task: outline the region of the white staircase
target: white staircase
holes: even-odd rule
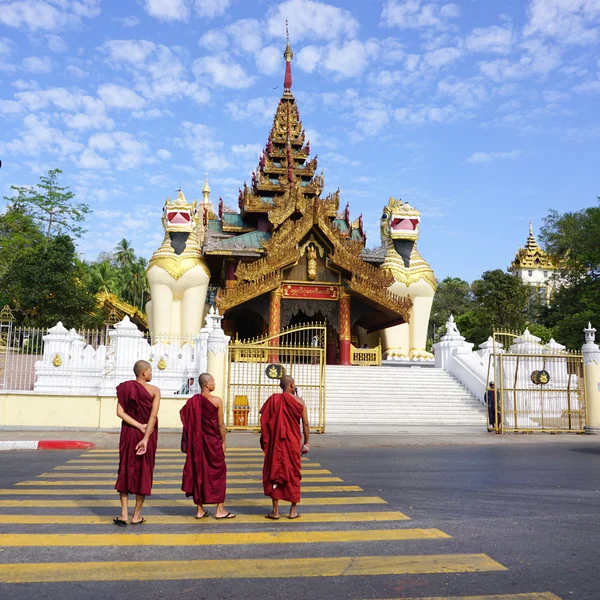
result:
[[[396,367],[326,366],[326,430],[368,425],[393,427],[402,426],[461,426],[486,430],[485,407],[453,376],[444,370],[434,368]]]

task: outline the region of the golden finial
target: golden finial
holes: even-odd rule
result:
[[[293,58],[293,51],[292,51],[289,38],[288,22],[286,19],[286,39],[287,43],[286,48],[284,52],[284,57],[286,61],[287,62],[291,62]]]
[[[532,236],[533,234],[532,222],[530,222],[529,225],[529,235]]]
[[[204,203],[208,203],[211,190],[211,189],[208,182],[208,173],[205,173],[205,182],[202,191],[203,197],[203,201]]]

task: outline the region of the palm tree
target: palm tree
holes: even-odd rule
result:
[[[126,268],[131,267],[134,263],[136,258],[134,249],[130,243],[127,239],[123,238],[118,244],[115,248],[113,256],[116,264],[121,268]]]
[[[133,265],[131,270],[132,282],[132,292],[134,299],[134,304],[143,310],[144,296],[148,294],[149,289],[146,276],[147,260],[143,257],[139,257]]]
[[[95,275],[97,278],[100,288],[105,292],[118,294],[119,282],[117,273],[112,265],[107,260],[99,263],[95,263],[92,267]]]

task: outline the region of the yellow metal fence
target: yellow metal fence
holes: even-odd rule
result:
[[[583,357],[580,353],[559,350],[527,340],[518,334],[494,333],[494,351],[490,357],[486,403],[488,411],[488,429],[502,432],[534,432],[538,431],[555,432],[580,432],[584,431],[586,414]]]
[[[326,326],[309,324],[290,328],[278,334],[253,340],[231,342],[229,346],[227,380],[226,423],[228,430],[256,430],[260,428],[260,408],[271,394],[280,392],[279,377],[283,371],[294,378],[297,388],[307,407],[311,430],[322,433],[325,428],[325,366]]]

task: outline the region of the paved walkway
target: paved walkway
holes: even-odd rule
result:
[[[512,434],[498,435],[477,429],[458,427],[422,427],[380,428],[364,426],[336,432],[311,436],[310,443],[312,448],[347,448],[405,446],[473,445],[536,444],[542,443],[571,444],[600,444],[600,436],[568,434]],[[61,430],[38,429],[16,430],[0,429],[0,440],[73,440],[93,442],[98,449],[118,448],[119,431],[71,430]],[[229,433],[228,438],[228,447],[259,447],[259,435],[255,433]],[[181,432],[163,430],[159,434],[159,448],[179,448]]]

